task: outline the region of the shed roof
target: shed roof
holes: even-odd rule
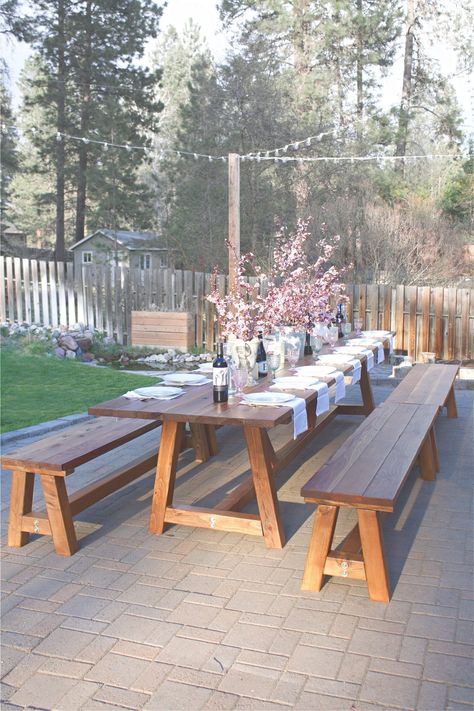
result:
[[[102,235],[110,239],[130,251],[139,250],[166,250],[167,248],[162,242],[160,237],[156,233],[150,232],[140,232],[120,230],[113,230],[106,228],[102,228],[71,246],[71,250],[82,245],[89,240],[98,235]]]

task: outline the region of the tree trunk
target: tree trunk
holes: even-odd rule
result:
[[[65,251],[65,236],[64,232],[65,210],[64,202],[65,198],[65,150],[64,137],[58,135],[56,145],[56,235],[55,256],[57,261],[64,261]],[[63,134],[66,127],[66,114],[65,103],[66,87],[65,83],[66,77],[65,44],[65,13],[64,0],[60,0],[58,4],[58,54],[57,77],[57,132]]]
[[[363,55],[363,29],[362,25],[363,17],[363,9],[362,0],[357,0],[357,12],[359,23],[357,31],[357,43],[356,66],[356,77],[357,97],[356,101],[357,129],[357,136],[360,145],[362,139],[363,129],[364,100],[363,81],[363,70],[364,66]]]
[[[415,0],[407,0],[407,16],[406,20],[407,26],[405,40],[405,47],[403,76],[402,95],[400,107],[396,149],[396,155],[405,157],[406,153],[407,140],[410,116],[409,112],[412,93],[412,81],[414,54],[414,36],[415,14]],[[397,167],[403,174],[404,171],[404,161],[400,161]]]
[[[85,139],[89,131],[91,94],[92,50],[92,32],[91,1],[87,1],[85,17],[87,32],[86,31],[87,42],[84,51],[84,56],[82,70],[81,95],[80,135]],[[83,239],[85,235],[85,224],[87,189],[88,145],[84,140],[79,146],[79,159],[77,181],[76,215],[75,238],[76,243]]]

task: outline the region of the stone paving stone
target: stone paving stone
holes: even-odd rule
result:
[[[433,711],[439,709],[445,709],[446,705],[447,687],[443,684],[423,681],[420,686],[416,707],[417,711]]]
[[[28,652],[32,650],[40,643],[41,639],[30,635],[24,635],[13,632],[3,632],[1,636],[2,638],[2,643],[4,646],[11,647]]]
[[[151,620],[144,622],[143,618],[138,617],[127,614],[123,614],[105,628],[104,635],[115,637],[122,639],[140,643],[148,643],[157,646],[164,646],[173,636],[179,630],[180,626],[175,624]]]
[[[219,585],[221,585],[221,579],[215,577],[197,574],[193,571],[190,565],[190,572],[176,584],[176,589],[188,592],[204,593],[210,595],[214,594]]]
[[[12,686],[19,688],[44,664],[45,658],[36,654],[25,654],[4,678],[4,682]]]
[[[293,609],[283,624],[283,628],[301,632],[328,633],[335,620],[335,615],[331,613],[316,611],[309,612],[305,610],[297,609]]]
[[[24,652],[10,647],[4,647],[1,651],[1,657],[0,661],[1,667],[1,676],[2,678],[6,675],[22,660],[24,656]]]
[[[207,628],[208,626],[217,615],[219,610],[214,607],[198,604],[191,604],[183,600],[167,617],[167,622],[175,622],[184,625],[188,625]]]
[[[165,681],[155,693],[151,697],[147,704],[143,707],[144,711],[156,711],[159,709],[173,709],[173,711],[189,711],[189,709],[196,710],[206,708],[207,703],[213,692],[209,689],[169,681]]]
[[[360,693],[360,700],[392,706],[406,710],[416,708],[416,703],[419,686],[418,680],[369,671],[362,683]]]
[[[95,637],[92,642],[75,655],[75,659],[89,663],[94,664],[100,659],[116,644],[117,640],[109,637]]]
[[[86,673],[90,670],[91,665],[83,662],[60,659],[50,657],[46,659],[40,668],[40,673],[77,679],[82,679]]]
[[[299,643],[301,637],[301,633],[282,629],[277,631],[277,633],[268,651],[273,654],[281,654],[289,657]]]
[[[242,590],[236,593],[229,601],[226,608],[237,610],[244,612],[260,613],[265,614],[276,599],[274,595],[261,593],[249,592]]]
[[[0,700],[1,708],[4,709],[4,703],[8,701],[8,699],[18,690],[14,687],[6,684],[0,681]]]
[[[119,602],[139,604],[149,606],[154,606],[165,596],[168,591],[164,588],[142,584],[138,581],[130,586],[128,589],[121,593],[117,599]]]
[[[474,640],[474,623],[466,620],[462,620],[457,623],[456,628],[455,641],[460,643],[471,644]]]
[[[415,664],[404,662],[397,660],[389,660],[375,657],[371,659],[369,667],[371,671],[375,671],[393,675],[396,676],[396,675],[418,679],[422,678],[423,669],[421,664]]]
[[[222,679],[222,674],[212,673],[201,670],[192,669],[185,667],[176,666],[168,674],[167,679],[174,682],[183,683],[215,690],[219,685]]]
[[[174,666],[151,661],[146,668],[134,682],[131,686],[131,689],[137,691],[151,694],[156,691],[172,670]]]
[[[157,648],[153,646],[120,640],[110,649],[113,653],[149,661],[153,660],[157,654]]]
[[[68,616],[79,617],[84,617],[88,619],[96,617],[97,613],[101,610],[108,604],[107,601],[100,598],[94,598],[89,596],[78,595],[66,602],[57,609],[57,612]]]
[[[261,668],[246,665],[236,662],[222,679],[218,689],[229,693],[233,693],[253,698],[264,700],[269,696],[279,677],[278,671],[273,669]]]
[[[419,636],[425,638],[437,639],[446,641],[450,641],[454,640],[456,625],[456,620],[445,617],[435,617],[431,615],[412,614],[406,626],[406,633],[411,636]]]
[[[273,701],[293,706],[301,693],[305,683],[305,677],[302,675],[289,672],[284,672],[280,677],[276,685],[270,695],[270,700]]]
[[[360,684],[365,677],[370,661],[370,657],[356,654],[346,653],[343,658],[339,669],[338,678],[342,681]]]
[[[123,688],[127,688],[131,686],[136,679],[146,670],[149,665],[149,661],[115,654],[110,651],[101,659],[86,674],[84,678],[89,681],[95,681],[104,684],[119,686]]]
[[[341,613],[336,615],[333,623],[329,631],[331,635],[343,637],[348,639],[351,638],[354,631],[357,626],[359,618],[354,616],[346,615]]]
[[[225,711],[229,709],[234,709],[239,699],[239,697],[235,695],[226,693],[219,691],[214,691],[211,695],[207,701],[205,706],[206,710]]]
[[[302,645],[299,645],[295,650],[289,659],[287,667],[288,671],[304,674],[311,676],[322,676],[328,678],[337,678],[339,670],[343,657],[341,652]]]
[[[45,619],[46,613],[39,612],[16,607],[14,609],[2,616],[1,625],[2,630],[13,632],[17,632],[21,634],[29,633],[31,634],[35,626]]]
[[[396,659],[400,650],[402,639],[401,635],[394,635],[383,632],[379,632],[361,629],[356,629],[352,638],[349,644],[348,651],[355,653],[364,654],[368,653],[372,656],[383,657],[389,659]]]
[[[26,680],[22,687],[10,699],[10,703],[20,706],[31,706],[35,708],[39,707],[45,709],[60,708],[59,702],[66,693],[71,691],[75,687],[78,682],[72,679],[57,677],[52,677],[48,675],[36,674]]]
[[[214,629],[218,631],[226,632],[231,629],[240,617],[240,613],[236,611],[228,610],[220,610],[216,616],[209,625],[210,629]]]
[[[474,677],[473,659],[456,656],[451,656],[444,654],[436,654],[428,652],[425,657],[424,670],[424,677],[428,680],[461,685],[471,685]]]
[[[150,698],[148,694],[132,691],[127,689],[104,685],[95,692],[93,700],[114,704],[118,706],[122,706],[128,709],[142,709],[143,707]]]
[[[473,686],[467,687],[450,686],[448,690],[448,699],[451,704],[452,702],[459,703],[464,703],[471,706],[474,706],[474,690]],[[450,707],[448,704],[448,708]]]
[[[202,667],[209,659],[215,655],[218,650],[217,646],[209,643],[175,637],[163,648],[157,656],[156,660],[163,663],[187,666],[198,669]]]
[[[360,685],[340,680],[310,677],[306,681],[304,689],[307,692],[333,696],[340,700],[345,699],[353,700],[357,698],[359,693]]]
[[[225,633],[200,627],[184,626],[176,634],[177,637],[184,637],[190,639],[203,641],[217,644],[221,642]]]
[[[301,644],[308,646],[345,652],[349,644],[349,640],[342,638],[321,634],[303,633],[300,640]]]
[[[61,627],[74,630],[91,633],[96,635],[102,633],[107,626],[107,623],[101,622],[80,617],[69,617],[61,621]]]
[[[281,655],[270,654],[248,650],[242,650],[237,659],[238,663],[265,668],[273,669],[281,671],[286,667],[287,662],[287,658]]]
[[[400,661],[416,663],[422,663],[428,644],[426,639],[403,636],[399,656]]]
[[[37,653],[52,656],[69,659],[75,659],[80,652],[94,639],[94,635],[88,633],[61,628],[57,628],[39,644],[36,650]]]
[[[237,648],[220,644],[213,655],[202,665],[202,669],[213,673],[224,674],[230,669],[240,652],[241,651]]]
[[[92,682],[82,681],[78,681],[60,700],[59,711],[78,711],[81,709],[89,710],[90,699],[100,687],[98,684]]]
[[[239,697],[234,709],[238,709],[242,711],[288,711],[288,706],[274,702],[266,701],[262,701],[258,699],[253,699],[245,697]]]
[[[129,606],[127,603],[118,601],[110,602],[104,600],[104,606],[94,615],[94,619],[99,621],[111,623],[118,617],[126,611]]]
[[[281,629],[284,621],[281,617],[269,614],[268,611],[265,615],[258,613],[248,612],[244,612],[240,614],[239,621],[246,624],[254,624],[258,626],[266,627],[270,627],[276,629]]]
[[[223,639],[223,643],[227,645],[234,646],[245,649],[249,649],[263,652],[267,652],[276,639],[278,634],[277,630],[239,622],[236,622]]]

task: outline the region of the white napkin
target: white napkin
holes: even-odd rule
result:
[[[318,394],[317,398],[316,409],[316,415],[319,415],[329,410],[329,391],[327,383],[318,383],[310,387],[311,389],[316,390]]]
[[[351,384],[353,385],[360,381],[361,375],[361,361],[356,358],[348,359],[347,363],[352,366],[353,370],[349,376],[347,376],[351,378]]]
[[[360,345],[354,345],[339,347],[335,349],[337,353],[345,354],[355,356],[362,354],[366,356],[367,360],[367,369],[370,370],[374,367],[374,357],[372,349],[364,348],[362,344]]]
[[[122,396],[126,398],[132,400],[147,400],[151,399],[164,400],[171,400],[181,396],[182,393],[170,396],[166,396],[150,395],[145,396],[135,392],[136,391],[129,391]]]
[[[389,351],[391,355],[393,351],[394,336],[390,332],[384,331],[362,331],[362,336],[369,338],[375,338],[389,341]]]
[[[379,364],[384,361],[385,355],[382,341],[379,341],[368,338],[362,339],[352,339],[348,341],[348,346],[352,347],[358,346],[358,345],[367,347],[368,346],[377,347],[377,363]]]
[[[284,405],[292,407],[293,411],[294,439],[297,439],[297,437],[308,429],[308,422],[306,408],[306,401],[302,398],[296,397],[289,401],[284,403]]]
[[[345,383],[344,374],[340,371],[338,371],[330,377],[334,377],[336,381],[335,388],[335,404],[340,400],[344,399],[345,395]]]
[[[372,350],[368,349],[364,349],[362,352],[367,358],[367,370],[370,371],[374,366],[374,355]]]

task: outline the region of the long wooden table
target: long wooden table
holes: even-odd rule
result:
[[[179,524],[263,536],[268,548],[283,548],[285,539],[273,476],[294,458],[307,443],[311,440],[339,414],[368,415],[374,408],[374,404],[365,355],[359,355],[362,364],[360,386],[362,405],[334,405],[322,416],[316,417],[316,390],[294,390],[296,396],[305,398],[308,420],[308,430],[275,452],[267,431],[292,421],[293,411],[289,406],[257,407],[243,404],[236,398],[231,396],[226,404],[213,404],[212,386],[188,387],[183,395],[173,400],[132,400],[122,397],[91,407],[88,413],[99,416],[156,419],[163,421],[150,518],[150,532],[162,534],[166,524]],[[194,447],[198,461],[205,461],[217,453],[216,428],[221,426],[235,426],[243,428],[250,464],[251,474],[244,482],[237,486],[212,508],[193,506],[174,506],[173,499],[178,457],[188,442]],[[256,496],[259,514],[243,513],[239,510]],[[269,390],[269,377],[250,390],[254,392]],[[333,365],[336,369],[349,376],[353,367]],[[313,358],[307,356],[299,365],[315,364]],[[334,377],[320,378],[330,386],[335,384]],[[190,427],[190,434],[186,430],[186,422]]]

